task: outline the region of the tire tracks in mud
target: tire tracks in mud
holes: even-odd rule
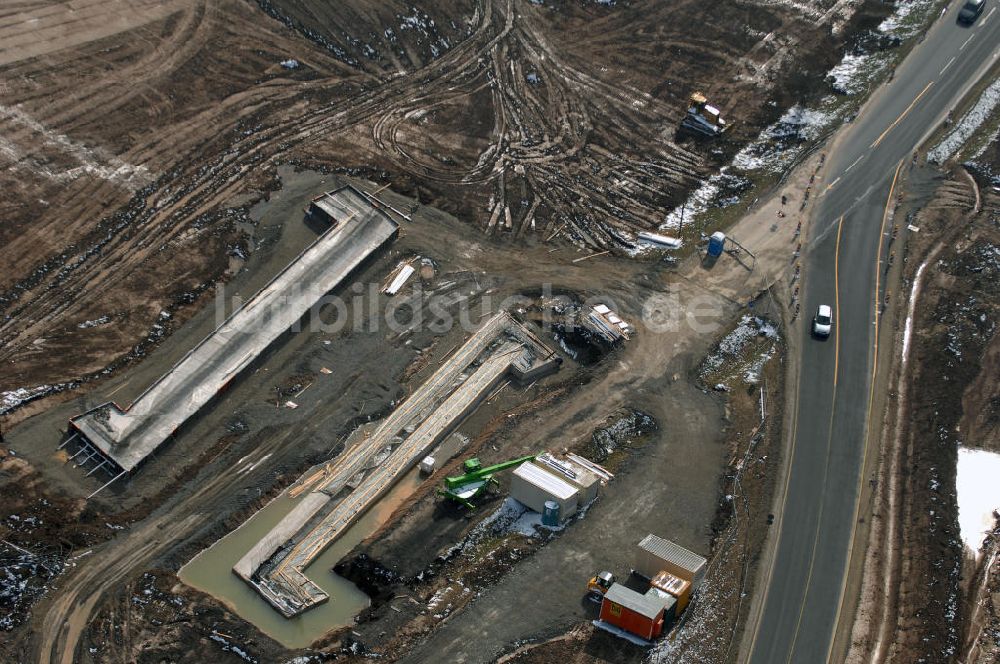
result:
[[[194,132],[198,127],[231,126],[271,110],[285,118],[271,126],[236,138],[228,145],[216,146],[217,154],[208,164],[174,168],[145,190],[139,191],[120,217],[124,217],[115,232],[98,241],[93,237],[86,250],[97,256],[93,261],[65,253],[46,272],[56,272],[55,277],[21,290],[21,306],[7,310],[11,317],[0,326],[1,359],[8,359],[18,346],[43,335],[47,321],[82,308],[148,258],[154,248],[176,238],[190,223],[222,204],[241,189],[240,178],[250,169],[288,154],[292,148],[312,138],[351,127],[374,114],[377,110],[417,88],[433,82],[440,87],[448,84],[447,76],[454,72],[451,60],[475,64],[479,53],[466,41],[424,70],[418,71],[419,81],[390,80],[387,84],[324,108],[293,103],[303,90],[296,85],[267,90],[263,98],[253,100],[264,107],[246,109],[247,99],[229,97],[218,108],[207,111],[187,124],[191,129],[190,142],[201,139],[205,143],[190,146],[191,151],[209,152],[213,144],[226,139],[216,134],[207,138]],[[143,155],[136,163],[147,163],[153,156],[177,150],[176,139],[186,136],[174,134],[134,148],[126,156]],[[96,195],[107,183],[101,182],[77,193],[81,201]],[[481,37],[488,31],[491,3],[485,2],[482,27],[473,35]],[[237,121],[223,121],[234,110]],[[94,236],[106,234],[101,228]]]
[[[101,229],[56,259],[34,283],[15,285],[21,301],[6,310],[11,317],[0,325],[0,359],[10,359],[23,345],[43,336],[52,322],[91,306],[157,251],[162,250],[197,219],[213,211],[241,190],[241,178],[251,169],[267,166],[312,140],[371,121],[373,142],[402,170],[415,171],[428,180],[460,186],[488,182],[494,187],[494,232],[498,217],[517,217],[518,232],[523,233],[532,220],[525,212],[511,213],[504,184],[519,170],[532,195],[522,207],[536,211],[541,204],[551,212],[547,235],[558,221],[573,239],[594,247],[621,246],[631,234],[658,223],[666,192],[696,179],[701,159],[667,142],[656,155],[618,154],[612,167],[629,190],[614,204],[604,203],[609,194],[601,164],[613,150],[588,147],[594,127],[598,123],[621,144],[630,145],[629,133],[639,126],[664,119],[670,110],[647,94],[607,83],[564,64],[528,21],[516,21],[512,0],[499,5],[483,0],[477,13],[481,20],[470,37],[425,67],[329,105],[299,102],[304,92],[331,81],[269,85],[230,98],[191,119],[169,136],[155,136],[122,155],[131,164],[153,166],[171,152],[217,155],[208,160],[183,161],[133,197],[129,205]],[[426,108],[427,102],[444,103],[489,83],[496,104],[492,143],[474,167],[449,167],[417,158],[398,142],[399,125],[411,114]],[[74,214],[85,225],[94,213],[88,201],[107,197],[115,185],[100,180],[76,192]],[[525,54],[544,82],[545,96],[533,94],[511,55],[512,49]],[[176,32],[198,34],[205,20],[203,6],[196,4],[187,23]],[[273,124],[240,132],[238,127],[258,120]],[[229,129],[205,137],[206,125]],[[112,92],[107,103],[122,103],[123,96]],[[173,67],[190,55],[180,48]],[[523,139],[529,135],[544,137],[538,144]],[[71,116],[69,109],[53,119]],[[93,105],[92,94],[83,99]]]

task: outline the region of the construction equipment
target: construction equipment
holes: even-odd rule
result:
[[[448,477],[444,481],[444,488],[439,490],[439,494],[471,509],[475,507],[472,500],[488,489],[490,485],[498,485],[497,480],[492,476],[498,472],[515,467],[525,462],[534,460],[538,455],[530,455],[489,466],[483,467],[478,458],[471,458],[466,460],[463,465],[465,473],[459,476]]]
[[[587,590],[588,595],[598,601],[616,581],[615,575],[607,571],[600,571],[588,581]]]
[[[730,125],[721,117],[719,109],[708,104],[706,96],[700,92],[693,92],[689,98],[690,104],[685,117],[681,124],[681,127],[703,135],[712,137],[720,135],[729,129]]]

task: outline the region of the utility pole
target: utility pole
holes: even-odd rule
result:
[[[682,203],[678,232],[678,236],[682,236],[683,230],[683,226],[684,216],[686,205],[686,201]]]

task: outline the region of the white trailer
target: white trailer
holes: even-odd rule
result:
[[[553,501],[559,504],[559,519],[563,521],[574,514],[578,507],[579,489],[561,477],[532,462],[526,462],[517,467],[511,477],[510,496],[537,513],[544,513],[546,501]]]

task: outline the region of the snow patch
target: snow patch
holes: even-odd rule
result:
[[[872,54],[848,54],[844,56],[843,60],[828,73],[828,78],[832,79],[834,89],[841,94],[856,94],[865,90],[871,77]]]
[[[8,413],[21,405],[46,395],[54,390],[56,386],[48,385],[42,385],[32,388],[20,388],[13,390],[0,393],[0,415]]]
[[[775,173],[783,172],[800,153],[805,144],[820,137],[825,129],[831,125],[836,118],[835,114],[825,110],[808,108],[796,104],[787,110],[777,122],[763,130],[757,139],[741,150],[733,160],[733,166],[742,171],[758,171],[763,170]]]
[[[1000,454],[980,449],[959,447],[956,478],[956,486],[959,511],[958,518],[961,536],[966,546],[978,555],[985,536],[995,526],[994,510],[1000,510],[1000,486],[995,478],[1000,477]]]
[[[40,145],[60,151],[81,165],[58,173],[37,162],[28,155],[20,155],[15,145],[6,139],[3,144],[3,153],[13,158],[15,168],[27,166],[36,172],[57,182],[70,182],[84,173],[119,184],[132,191],[136,190],[150,182],[151,178],[146,167],[129,164],[98,149],[93,149],[45,127],[18,106],[13,107],[0,105],[0,121],[6,121],[31,133],[31,143],[36,146]]]
[[[779,337],[777,329],[773,323],[762,318],[746,314],[740,320],[735,328],[721,340],[715,350],[703,361],[699,374],[704,378],[729,365],[740,369],[740,374],[744,382],[751,384],[757,384],[764,365],[776,353],[776,344],[772,343],[763,351],[756,354],[747,361],[744,355],[749,345],[758,337],[763,337],[775,343]],[[728,392],[729,386],[724,383],[715,384],[715,390]]]
[[[711,207],[724,208],[738,203],[742,192],[750,188],[750,182],[742,176],[731,172],[728,167],[722,167],[717,174],[713,175],[691,194],[682,206],[673,209],[659,226],[659,230],[679,229],[683,223],[691,223],[697,215],[703,213]],[[640,243],[632,250],[637,254],[654,249],[662,250],[662,247]]]
[[[899,37],[903,39],[910,37],[916,34],[922,26],[922,14],[931,8],[934,4],[934,0],[898,0],[895,11],[880,24],[878,28],[882,33]]]
[[[96,319],[88,320],[78,324],[77,327],[80,329],[86,329],[106,324],[110,321],[110,315],[104,315]]]
[[[940,164],[951,158],[979,129],[993,114],[1000,103],[1000,79],[997,79],[984,91],[973,107],[955,125],[953,130],[936,146],[928,154],[928,160],[935,163]]]

